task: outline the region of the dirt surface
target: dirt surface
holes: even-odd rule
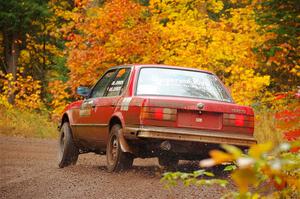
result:
[[[165,189],[160,181],[162,173],[158,166],[157,159],[135,159],[133,168],[129,171],[118,173],[108,173],[105,166],[106,162],[105,156],[101,156],[93,154],[86,154],[80,155],[76,165],[62,169],[59,169],[57,165],[57,142],[53,140],[34,139],[30,138],[8,137],[0,135],[0,198],[118,198],[199,198],[208,198],[206,199],[218,198],[228,190],[219,186],[207,186],[199,188],[178,186],[171,192]],[[184,171],[197,169],[193,164],[185,162],[180,162],[179,170]],[[216,177],[224,178],[221,171]]]

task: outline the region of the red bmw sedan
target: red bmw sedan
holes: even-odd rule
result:
[[[208,151],[214,148],[218,148],[220,144],[230,144],[245,148],[257,142],[253,139],[254,123],[254,114],[252,108],[235,104],[227,90],[217,76],[210,72],[196,69],[161,65],[127,65],[110,68],[92,88],[84,87],[79,87],[76,92],[85,99],[74,102],[67,106],[63,114],[59,128],[60,133],[59,140],[59,167],[64,167],[76,163],[79,154],[90,152],[106,155],[107,159],[107,168],[109,172],[120,171],[131,167],[135,158],[141,158],[158,157],[160,166],[175,166],[180,159],[189,160],[198,160],[206,157]]]

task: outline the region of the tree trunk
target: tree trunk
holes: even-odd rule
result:
[[[12,77],[12,81],[14,81],[16,80],[17,72],[18,60],[20,53],[20,39],[18,34],[16,33],[11,33],[4,32],[3,36],[4,36],[3,40],[4,44],[4,52],[5,60],[7,67],[7,73],[11,73],[13,78]],[[9,83],[8,87],[9,91],[8,96],[8,102],[13,105],[15,96],[14,90],[14,86],[13,85]]]

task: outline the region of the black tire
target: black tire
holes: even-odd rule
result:
[[[120,125],[116,124],[111,128],[109,138],[107,145],[106,155],[107,161],[107,166],[108,172],[116,172],[124,170],[126,170],[132,167],[133,161],[134,159],[132,154],[128,153],[122,151],[120,144],[119,138],[120,132],[122,129]]]
[[[58,162],[58,166],[61,168],[71,165],[77,164],[76,163],[78,158],[79,152],[78,148],[76,147],[74,143],[70,126],[68,122],[65,122],[62,126],[60,131],[59,142]]]
[[[158,158],[158,162],[160,166],[161,167],[166,170],[168,170],[172,171],[177,170],[179,159],[175,157],[171,156],[159,156]]]

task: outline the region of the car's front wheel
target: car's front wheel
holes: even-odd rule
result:
[[[65,122],[62,126],[60,131],[59,142],[58,162],[58,166],[61,168],[68,166],[72,164],[76,164],[78,158],[79,152],[78,148],[76,147],[74,142],[73,139],[71,130],[70,126],[68,122]]]
[[[120,125],[119,124],[115,124],[111,129],[106,151],[107,163],[107,168],[109,172],[117,172],[123,170],[130,169],[128,168],[132,167],[133,161],[133,155],[129,153],[123,152],[120,145],[119,136],[122,129]]]

